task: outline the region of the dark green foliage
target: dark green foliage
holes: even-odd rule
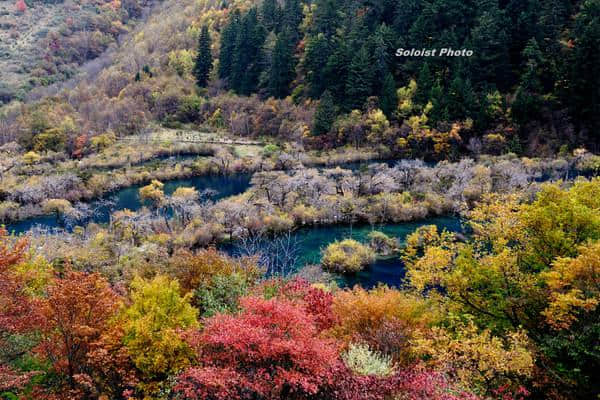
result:
[[[225,27],[221,35],[219,65],[219,77],[222,79],[228,79],[231,75],[236,42],[237,37],[239,33],[241,21],[241,17],[239,11],[235,10],[227,25]]]
[[[451,120],[463,120],[468,117],[472,117],[477,109],[477,101],[476,96],[469,79],[465,80],[457,73],[450,85],[447,95],[447,104],[448,118]]]
[[[589,318],[583,319],[575,326],[568,330],[557,332],[549,332],[541,336],[540,346],[543,352],[553,363],[552,367],[568,379],[571,384],[576,387],[576,395],[572,398],[594,398],[600,391],[600,381],[596,378],[600,367],[600,344],[599,340],[600,334],[600,312],[596,311]],[[581,332],[575,335],[574,332]]]
[[[441,84],[438,79],[430,91],[429,98],[433,106],[429,116],[430,117],[430,121],[434,123],[448,120],[448,110],[446,102],[446,98]]]
[[[314,21],[314,25],[312,28],[313,34],[323,34],[328,39],[333,37],[340,22],[340,13],[337,11],[341,11],[338,3],[334,0],[316,0],[316,9],[313,16]]]
[[[417,86],[416,100],[418,103],[423,104],[427,103],[429,100],[429,96],[434,84],[434,79],[431,72],[429,68],[429,63],[425,62],[419,72],[417,82],[418,88]]]
[[[269,72],[269,77],[268,88],[269,94],[277,98],[282,98],[288,95],[290,91],[289,87],[295,75],[295,61],[293,53],[294,49],[289,30],[284,29],[277,37],[274,49],[273,50]]]
[[[283,26],[289,30],[291,36],[290,40],[295,44],[300,40],[300,32],[299,28],[303,18],[303,14],[302,5],[300,0],[286,0],[284,6],[282,18]]]
[[[571,53],[569,66],[571,67],[569,76],[571,84],[568,90],[569,96],[574,114],[581,119],[580,125],[588,121],[591,131],[591,138],[597,149],[598,139],[600,135],[600,28],[600,0],[585,0],[581,6],[581,10],[577,16],[572,38],[573,46]]]
[[[261,77],[260,93],[280,97],[294,93],[294,101],[299,104],[304,95],[317,100],[328,90],[337,109],[344,112],[363,108],[368,97],[377,97],[379,106],[391,120],[397,106],[395,89],[416,80],[417,92],[413,99],[415,113],[432,103],[431,118],[436,122],[454,122],[470,118],[474,121],[473,134],[482,134],[493,125],[524,127],[525,123],[544,124],[548,116],[569,110],[571,114],[562,121],[549,121],[564,125],[570,121],[592,147],[598,141],[591,138],[600,130],[600,69],[600,0],[376,0],[364,4],[345,0],[316,0],[310,3],[302,0],[263,0],[259,19],[255,9],[242,16],[235,11],[221,34],[219,74],[238,94],[258,93],[257,83]],[[472,57],[398,57],[394,55],[396,48],[472,50]],[[503,113],[490,113],[487,95],[496,91],[507,103]],[[263,51],[266,34],[274,38]],[[303,7],[309,7],[310,11],[304,20]],[[293,87],[294,77],[300,86]]]
[[[506,89],[510,81],[509,79],[511,71],[508,52],[509,46],[509,37],[506,30],[506,16],[498,7],[497,2],[493,0],[480,0],[486,2],[487,7],[481,11],[471,32],[471,47],[476,50],[474,55],[471,59],[471,68],[470,75],[474,81],[486,86],[495,86]]]
[[[379,107],[390,120],[396,108],[398,101],[396,90],[396,85],[392,74],[388,72],[385,75],[383,80],[382,87],[379,98]]]
[[[331,85],[334,82],[328,82],[326,79],[326,66],[333,47],[329,40],[322,33],[308,39],[306,46],[306,51],[305,55],[304,68],[306,71],[306,79],[309,86],[309,95],[314,98],[319,98],[327,86]]]
[[[153,74],[150,67],[148,65],[144,65],[142,69],[145,74],[150,77],[153,77]]]
[[[261,11],[262,22],[265,28],[269,31],[278,29],[280,21],[281,10],[278,4],[277,0],[263,0]]]
[[[347,110],[360,109],[371,92],[373,81],[373,68],[369,55],[365,46],[363,46],[353,57],[349,68],[345,91],[346,97],[345,107]]]
[[[323,71],[323,82],[318,87],[324,91],[326,87],[331,92],[336,104],[343,104],[346,98],[346,83],[350,66],[353,56],[351,47],[342,41],[336,43],[334,52],[328,59]]]
[[[197,55],[193,72],[198,86],[203,88],[207,85],[210,72],[212,68],[213,59],[211,52],[211,38],[207,26],[203,26],[199,38]]]
[[[258,19],[257,9],[252,8],[242,18],[239,30],[236,35],[231,68],[231,73],[229,81],[230,86],[239,94],[249,95],[256,90],[261,72],[263,67],[263,53],[262,49],[266,36],[266,31]]]
[[[325,91],[322,96],[319,103],[315,113],[314,120],[313,133],[316,135],[321,135],[329,132],[335,120],[336,116],[336,108],[331,94],[329,91]]]

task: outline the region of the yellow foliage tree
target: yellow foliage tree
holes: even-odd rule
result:
[[[123,325],[125,333],[124,342],[136,367],[150,380],[160,379],[189,365],[194,353],[180,337],[178,330],[197,327],[197,310],[190,305],[191,294],[181,296],[178,282],[159,275],[149,282],[139,278],[134,279],[131,285],[131,305],[124,311],[123,320]]]
[[[341,241],[332,243],[324,250],[321,262],[324,268],[334,271],[346,273],[357,272],[361,270],[367,265],[374,261],[375,256],[373,251],[368,247],[352,239],[346,239]]]
[[[502,339],[494,335],[488,330],[481,330],[472,322],[455,324],[453,330],[437,327],[424,333],[418,332],[418,338],[414,340],[415,352],[425,359],[427,364],[438,369],[455,375],[465,387],[479,387],[489,392],[503,385],[518,382],[522,378],[530,376],[533,370],[534,358],[530,350],[526,334],[521,331],[511,333]]]

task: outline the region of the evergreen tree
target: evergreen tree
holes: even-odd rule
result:
[[[328,39],[323,34],[319,34],[309,38],[307,42],[303,66],[306,72],[306,80],[309,87],[309,95],[313,98],[319,98],[328,85],[326,71],[326,66],[332,51],[332,47]]]
[[[390,34],[389,29],[386,25],[382,24],[377,29],[374,35],[371,36],[369,41],[370,53],[373,54],[372,61],[372,75],[379,78],[385,77],[389,69],[388,65],[389,63],[389,59],[388,48],[393,47],[388,41],[388,37]],[[373,83],[374,87],[373,88],[374,92],[379,93],[382,91],[383,83],[383,79],[375,79]]]
[[[543,55],[535,39],[531,39],[523,51],[522,56],[525,61],[525,69],[522,75],[520,84],[516,91],[515,100],[512,105],[511,110],[511,115],[514,121],[520,124],[524,124],[529,120],[533,120],[539,117],[539,113],[542,102],[541,98],[542,90],[542,66],[544,62]]]
[[[364,103],[366,99],[371,93],[373,78],[371,60],[365,46],[362,46],[360,50],[354,56],[350,65],[346,85],[346,97],[345,110],[360,109]]]
[[[440,80],[438,79],[433,86],[430,92],[429,97],[431,104],[432,102],[433,107],[429,115],[429,118],[432,123],[448,120],[448,109],[446,103],[443,89]]]
[[[259,23],[256,8],[252,8],[246,13],[242,19],[239,32],[236,39],[231,69],[230,86],[239,94],[249,95],[256,90],[263,67],[263,58],[262,49],[266,36],[266,32],[263,26]]]
[[[300,39],[300,25],[303,19],[303,12],[302,5],[300,0],[286,0],[284,6],[282,18],[283,26],[289,29],[290,33],[290,39],[295,45]]]
[[[291,40],[291,35],[288,29],[284,29],[277,37],[274,49],[273,50],[269,72],[269,81],[268,86],[269,94],[277,98],[283,98],[289,94],[289,86],[295,75],[295,65],[293,52],[294,50]]]
[[[195,76],[198,87],[204,87],[207,85],[210,72],[212,68],[213,60],[211,52],[211,37],[206,25],[202,27],[198,45],[197,55],[193,72]]]
[[[280,8],[278,4],[277,0],[263,0],[261,10],[262,22],[265,28],[269,31],[274,30],[278,30],[279,26],[279,19],[281,12]]]
[[[333,54],[328,58],[327,63],[323,71],[324,73],[324,79],[327,88],[331,93],[336,104],[343,104],[347,97],[346,94],[346,83],[350,64],[352,60],[352,48],[345,40],[337,40],[334,45],[335,49]]]
[[[391,73],[387,72],[384,77],[381,91],[379,97],[380,108],[389,119],[391,118],[398,105],[398,100],[395,81]]]
[[[581,10],[576,19],[573,34],[574,49],[570,58],[570,70],[568,94],[568,100],[575,114],[580,120],[579,124],[584,126],[592,132],[591,140],[597,152],[600,134],[600,11],[600,0],[585,0],[581,6]]]
[[[469,79],[465,80],[462,78],[460,72],[456,72],[454,77],[448,89],[446,105],[447,106],[448,118],[453,121],[462,120],[473,115],[477,108],[476,96]]]
[[[315,3],[315,9],[313,15],[313,19],[312,34],[323,34],[328,39],[334,36],[340,23],[340,16],[338,12],[339,8],[335,1],[336,0],[317,0]]]
[[[335,121],[336,115],[336,108],[332,97],[330,91],[325,91],[322,96],[316,110],[314,118],[313,131],[314,135],[320,135],[325,134],[329,132],[332,126]]]
[[[498,7],[497,0],[480,0],[485,6],[480,5],[480,9],[483,10],[477,20],[475,26],[471,32],[471,44],[474,54],[471,58],[471,75],[481,87],[490,86],[494,86],[500,89],[507,89],[512,85],[511,78],[510,60],[508,50],[510,46],[510,39],[507,32],[505,24],[506,18],[504,14]]]
[[[232,66],[234,55],[237,38],[238,37],[241,23],[241,17],[239,11],[236,9],[233,13],[228,23],[225,27],[221,35],[219,62],[219,77],[222,79],[229,79],[232,72]]]
[[[415,99],[418,104],[424,105],[430,100],[429,95],[434,84],[434,79],[429,67],[429,63],[425,62],[420,70],[417,80],[417,91],[415,95]]]

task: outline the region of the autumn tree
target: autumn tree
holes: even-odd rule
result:
[[[541,353],[539,366],[555,379],[554,384],[571,395],[585,397],[599,392],[598,386],[592,383],[593,369],[600,365],[600,359],[585,350],[594,344],[591,333],[597,331],[597,305],[600,300],[596,285],[598,248],[596,243],[600,237],[600,222],[598,218],[600,207],[600,180],[577,181],[571,188],[565,189],[556,184],[545,184],[532,203],[524,203],[516,196],[489,196],[471,212],[472,240],[466,243],[457,242],[451,234],[438,232],[434,229],[422,229],[407,238],[407,246],[404,257],[409,283],[419,292],[439,292],[441,304],[460,313],[473,316],[474,323],[484,333],[488,330],[506,335],[524,331]]]
[[[48,293],[46,298],[40,299],[38,303],[39,311],[43,319],[42,329],[43,337],[37,350],[46,359],[52,362],[53,368],[67,377],[67,382],[73,396],[82,394],[80,390],[93,373],[87,359],[88,352],[94,347],[94,343],[109,329],[110,323],[121,303],[121,299],[112,289],[106,280],[96,273],[92,274],[81,272],[68,271],[63,278],[55,278],[47,289]]]
[[[159,275],[148,282],[138,277],[131,283],[131,305],[125,310],[123,324],[124,334],[123,341],[127,348],[134,364],[141,372],[146,382],[160,381],[169,374],[177,371],[189,365],[192,354],[190,347],[179,337],[178,330],[192,328],[197,326],[196,316],[198,311],[189,304],[191,293],[182,297],[178,282]]]
[[[6,230],[0,226],[0,345],[6,335],[26,329],[34,322],[29,318],[34,317],[34,310],[33,305],[25,292],[23,279],[15,273],[15,266],[24,259],[28,244],[28,240],[24,238],[14,241],[9,237]]]

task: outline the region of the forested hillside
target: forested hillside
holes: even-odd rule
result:
[[[503,136],[517,150],[521,142],[538,141],[542,144],[556,139],[597,141],[599,106],[598,78],[600,35],[600,3],[593,1],[536,0],[532,1],[458,1],[448,0],[363,2],[359,1],[319,0],[312,2],[266,0],[258,7],[241,14],[235,10],[221,36],[218,75],[238,94],[260,93],[262,97],[282,98],[290,94],[295,101],[320,98],[319,118],[312,132],[317,135],[327,134],[332,128],[330,114],[346,115],[354,110],[366,111],[377,106],[392,123],[398,122],[398,128],[384,132],[379,142],[400,148],[407,145],[402,135],[403,121],[412,115],[425,115],[432,129],[447,133],[452,122],[468,126],[469,135],[480,138],[487,134]],[[417,57],[396,56],[396,49],[424,49],[469,49],[472,57],[456,56]],[[337,130],[354,121],[351,115],[337,119]],[[403,104],[398,108],[398,95]]]
[[[468,153],[551,153],[583,145],[595,150],[599,120],[598,48],[600,43],[598,0],[573,1],[553,0],[452,2],[447,0],[370,2],[321,0],[313,2],[267,0],[261,3],[243,2],[177,2],[155,7],[149,20],[137,30],[124,37],[101,68],[92,71],[69,92],[32,102],[22,110],[14,104],[4,107],[2,141],[16,139],[29,148],[34,136],[68,118],[76,123],[65,139],[70,144],[79,135],[90,137],[114,130],[120,136],[138,132],[149,122],[226,126],[237,134],[257,136],[268,135],[280,140],[305,139],[304,145],[315,147],[349,145],[384,146],[395,154],[441,159]],[[397,49],[471,49],[472,57],[424,57],[396,56]],[[202,56],[209,67],[198,81],[197,58],[200,47],[211,50]],[[82,62],[89,54],[71,60],[58,51],[53,59],[63,63]],[[119,33],[111,19],[111,29],[99,27],[96,32]],[[43,73],[42,81],[59,73],[52,69]],[[123,16],[131,13],[125,3],[118,10]],[[203,26],[207,28],[205,44],[199,43]],[[98,54],[106,45],[88,47]],[[208,87],[207,91],[197,90],[195,83]]]

